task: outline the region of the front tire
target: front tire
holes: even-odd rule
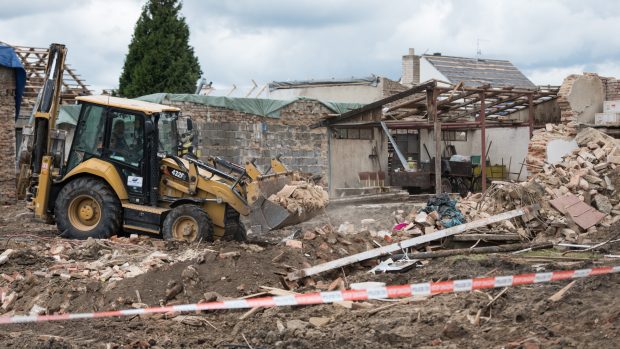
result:
[[[168,213],[163,223],[162,232],[163,238],[167,240],[179,240],[191,242],[200,241],[204,241],[213,242],[213,226],[208,214],[199,207],[191,204],[185,204],[174,208]]]
[[[101,238],[106,238],[119,232],[121,225],[121,207],[120,202],[110,187],[103,181],[98,179],[83,177],[70,181],[61,189],[55,203],[55,217],[61,236],[74,239]]]
[[[247,242],[247,232],[244,225],[240,220],[240,216],[238,212],[234,210],[231,206],[227,205],[225,211],[225,231],[223,239],[226,240],[233,240],[241,242]]]

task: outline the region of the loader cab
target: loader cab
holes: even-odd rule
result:
[[[88,96],[77,98],[82,106],[66,167],[62,170],[63,176],[69,173],[79,165],[92,158],[100,159],[113,165],[119,175],[128,197],[129,203],[157,205],[157,187],[159,180],[159,155],[166,154],[176,155],[178,148],[176,121],[178,109],[149,103],[104,96]]]

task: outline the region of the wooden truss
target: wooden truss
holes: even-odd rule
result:
[[[26,71],[27,79],[24,95],[24,99],[30,101],[34,102],[44,83],[45,70],[49,52],[47,48],[40,48],[20,46],[14,46],[1,42],[0,43],[11,46],[15,51],[18,57],[21,61]],[[92,93],[85,82],[69,64],[65,64],[63,79],[62,102],[68,104],[74,102],[75,97],[83,95],[91,95]]]

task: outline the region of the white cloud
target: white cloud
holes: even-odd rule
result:
[[[524,72],[527,77],[536,85],[561,85],[565,77],[572,74],[582,74],[585,70],[585,65],[574,65],[576,66],[545,68],[529,70]]]
[[[141,6],[140,1],[108,0],[106,1],[79,1],[75,3],[59,1],[48,1],[56,6],[50,11],[37,11],[19,16],[12,16],[7,19],[0,18],[0,40],[13,45],[47,47],[53,42],[65,44],[68,48],[67,63],[71,64],[93,90],[97,91],[117,85],[127,47],[130,41],[135,23],[140,13]],[[31,11],[28,6],[23,11]]]
[[[385,3],[369,0],[270,0],[256,1],[184,0],[183,11],[191,31],[190,43],[194,46],[206,78],[219,86],[248,85],[251,78],[261,83],[277,80],[361,76],[373,73],[396,79],[400,77],[401,57],[412,46],[418,53],[435,52],[457,56],[475,57],[478,41],[484,58],[510,59],[538,84],[559,83],[565,74],[584,71],[598,72],[602,75],[620,76],[620,36],[615,35],[620,18],[620,7],[616,0],[590,2],[574,0],[523,1],[459,0],[420,1],[396,0]],[[93,0],[87,1],[33,0],[12,8],[0,16],[0,40],[15,44],[34,46],[47,46],[52,42],[66,43],[69,48],[68,60],[95,89],[116,87],[133,28],[145,0]]]

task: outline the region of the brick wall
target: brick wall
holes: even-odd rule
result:
[[[408,87],[403,85],[396,81],[394,81],[384,77],[381,77],[380,83],[380,87],[382,92],[382,97],[380,98],[385,98],[404,91],[410,88]]]
[[[558,106],[560,107],[561,123],[565,124],[574,123],[575,121],[575,114],[571,107],[569,102],[568,97],[575,82],[581,75],[572,74],[565,78],[558,92]]]
[[[198,145],[203,159],[209,156],[220,156],[230,161],[242,164],[251,159],[256,159],[256,165],[265,170],[269,165],[271,158],[282,154],[281,160],[291,169],[316,174],[327,175],[327,133],[325,128],[310,129],[310,125],[314,124],[324,117],[333,112],[317,101],[307,100],[301,100],[293,103],[280,110],[280,118],[278,119],[249,114],[233,110],[185,102],[162,102],[179,107],[184,115],[190,115],[197,131]]]
[[[620,100],[620,80],[616,78],[610,77],[606,78],[602,78],[604,84],[605,92],[605,100]]]
[[[0,204],[14,203],[16,196],[16,192],[15,151],[15,125],[14,121],[15,113],[15,75],[14,70],[0,66],[0,164],[3,164],[0,168]]]

